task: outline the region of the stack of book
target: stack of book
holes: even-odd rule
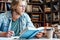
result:
[[[32,11],[35,12],[39,12],[39,6],[33,6]]]
[[[39,15],[37,14],[33,14],[32,16],[32,20],[35,21],[39,21]]]
[[[27,5],[26,12],[32,12],[32,5]]]
[[[47,7],[49,8],[45,8],[44,11],[45,12],[51,12],[51,8]]]

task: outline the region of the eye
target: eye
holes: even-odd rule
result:
[[[20,5],[20,7],[27,7],[24,5]]]

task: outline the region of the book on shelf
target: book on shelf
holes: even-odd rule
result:
[[[37,22],[39,21],[39,18],[32,18],[32,21]]]
[[[3,10],[1,11],[5,11],[6,9],[6,3],[3,3]]]
[[[5,8],[5,11],[7,11],[7,7],[6,2],[4,6],[5,6],[4,10]]]
[[[53,21],[59,21],[59,13],[53,13]]]
[[[7,10],[10,11],[12,9],[10,7],[12,6],[10,4],[6,4]]]
[[[38,14],[32,14],[32,21],[39,21],[39,19],[40,15]]]
[[[26,39],[34,38],[36,34],[40,32],[44,32],[44,27],[34,28],[36,27],[31,28],[33,27],[28,27],[26,28],[22,31],[20,33],[20,38],[28,38]]]
[[[51,12],[51,8],[47,7],[44,9],[44,12]]]
[[[57,2],[59,0],[51,0]]]
[[[32,12],[32,5],[27,5],[26,11],[28,12]]]
[[[9,3],[6,2],[9,0],[1,0],[3,1],[7,1],[5,2],[0,2],[0,12],[4,12],[3,11],[5,12],[6,10],[7,12],[10,7]]]
[[[1,3],[0,5],[0,11],[1,9]]]
[[[40,17],[40,21],[43,21],[43,18],[41,13],[39,19]]]
[[[46,18],[46,21],[49,21],[47,22],[52,21],[51,18],[52,20],[51,15],[52,14],[45,14]]]
[[[32,14],[32,18],[39,18],[39,13],[38,15],[36,14]]]
[[[39,12],[39,6],[34,5],[32,8],[32,11],[35,12]]]
[[[43,3],[43,0],[40,0],[41,3]]]
[[[39,2],[41,0],[31,0],[31,2]]]
[[[39,10],[42,12],[44,11],[42,10],[41,6],[39,6]]]
[[[33,5],[32,10],[34,12],[43,12],[42,8],[40,7],[42,6],[39,6]]]
[[[4,3],[1,3],[0,6],[0,11],[4,11],[3,10],[4,6],[3,8]]]
[[[54,5],[55,10],[58,10],[58,5]]]
[[[46,0],[46,2],[51,2],[51,0]]]

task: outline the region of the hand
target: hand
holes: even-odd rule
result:
[[[43,33],[39,33],[35,36],[38,38],[41,38],[43,35]]]
[[[8,31],[7,36],[8,37],[10,37],[14,35],[14,31]]]
[[[5,32],[0,32],[0,37],[6,37],[7,33]]]

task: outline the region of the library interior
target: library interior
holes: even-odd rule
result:
[[[51,38],[54,39],[52,38],[56,39],[54,38],[60,39],[60,0],[26,0],[27,4],[25,12],[30,16],[28,17],[30,17],[33,24],[36,28],[44,27],[45,32],[44,30],[45,33],[42,34],[44,35],[40,38],[38,39],[42,39],[47,38],[47,39]],[[12,1],[13,0],[0,0],[0,14],[4,13],[8,11],[11,11],[11,7],[10,9]],[[50,28],[53,28],[49,31],[50,30],[46,30]],[[53,31],[53,32],[52,33],[52,31]],[[27,35],[28,35],[28,34],[27,33]],[[50,36],[50,34],[51,34],[51,35]]]

